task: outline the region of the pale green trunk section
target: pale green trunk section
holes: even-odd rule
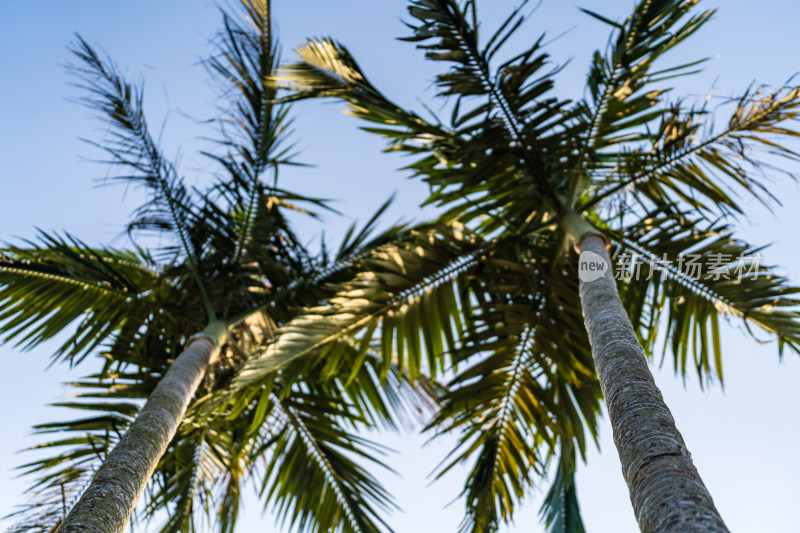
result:
[[[629,489],[634,511],[641,530],[645,533],[705,533],[728,532],[692,461],[691,456],[660,393],[649,370],[644,353],[620,300],[605,239],[596,233],[582,231],[577,239],[579,252],[593,252],[607,262],[605,274],[597,280],[580,283],[581,304],[597,373],[605,399],[624,476]]]
[[[208,337],[197,337],[176,359],[155,389],[131,426],[94,476],[90,485],[73,508],[58,531],[62,533],[119,533],[123,531],[140,495],[177,430],[181,420],[216,350],[214,342]]]

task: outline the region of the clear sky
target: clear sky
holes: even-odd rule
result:
[[[167,154],[180,154],[182,167],[190,182],[205,163],[193,153],[196,121],[213,116],[213,95],[197,62],[209,51],[207,43],[220,20],[212,3],[194,0],[119,2],[52,1],[3,3],[0,15],[0,242],[33,236],[36,228],[69,231],[90,243],[127,244],[121,229],[138,200],[136,191],[96,186],[107,170],[86,159],[98,156],[77,137],[99,138],[104,130],[83,108],[65,99],[80,94],[69,85],[63,66],[70,58],[65,48],[75,31],[103,47],[136,78],[146,78],[146,100],[152,126],[166,121],[163,137]],[[669,360],[655,374],[699,469],[731,531],[796,531],[800,522],[800,463],[796,451],[800,422],[797,397],[800,363],[795,355],[778,362],[776,346],[748,340],[737,323],[724,334],[726,386],[701,390],[694,378],[683,382],[671,374]],[[399,197],[387,220],[424,218],[417,207],[426,189],[397,171],[403,160],[379,153],[383,141],[356,130],[357,122],[340,114],[338,104],[305,104],[296,108],[296,136],[303,160],[317,167],[283,173],[283,187],[334,199],[345,217],[327,219],[328,234],[337,235],[352,219],[364,220],[378,203],[396,190]],[[410,45],[393,39],[404,34],[404,0],[272,0],[286,59],[306,37],[330,35],[346,43],[372,80],[400,103],[418,108],[418,98],[431,103],[431,81],[436,70]],[[800,70],[796,40],[800,3],[783,0],[705,2],[706,7],[721,7],[716,19],[676,54],[676,60],[712,56],[703,73],[680,83],[680,93],[703,98],[713,85],[714,94],[728,96],[744,90],[753,80],[778,86]],[[22,354],[11,346],[0,346],[0,414],[4,436],[0,441],[0,516],[8,513],[27,483],[13,478],[13,467],[28,459],[13,452],[37,442],[28,432],[32,424],[56,419],[65,413],[43,406],[65,392],[59,382],[91,372],[89,366],[70,372],[58,365],[47,370],[49,347]],[[383,441],[402,452],[390,460],[403,479],[383,476],[405,511],[389,520],[397,532],[456,531],[463,507],[460,500],[443,509],[458,493],[463,471],[429,487],[427,475],[442,456],[445,447],[419,448],[424,439],[412,436],[385,436]],[[543,30],[556,39],[550,46],[556,61],[571,59],[557,88],[562,95],[580,96],[591,51],[606,44],[607,28],[577,11],[580,5],[617,18],[630,12],[632,0],[544,1],[520,38],[533,39]],[[607,423],[603,426],[599,452],[594,449],[579,470],[578,489],[589,533],[633,533],[637,530]],[[775,243],[764,254],[768,263],[781,265],[795,283],[800,283],[800,254],[796,246],[800,217],[798,187],[777,175],[771,190],[785,204],[768,209],[753,205],[740,235],[757,244]],[[543,492],[534,490],[515,522],[503,532],[541,531],[536,514]],[[248,500],[241,532],[273,531],[271,517],[261,518],[259,503]],[[485,0],[480,4],[487,31],[514,3],[506,0]],[[317,228],[305,223],[300,228],[310,240]]]

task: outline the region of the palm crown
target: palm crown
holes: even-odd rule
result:
[[[436,79],[437,94],[452,103],[449,120],[428,120],[391,102],[371,83],[344,46],[330,39],[312,40],[296,51],[302,61],[283,70],[275,81],[296,91],[294,98],[335,97],[348,102],[348,113],[372,123],[363,129],[388,138],[389,149],[414,156],[407,169],[431,185],[429,203],[444,206],[451,229],[429,235],[426,248],[397,248],[391,264],[386,258],[369,264],[372,274],[353,283],[333,301],[354,331],[363,329],[367,338],[380,326],[384,354],[405,352],[410,371],[418,366],[420,354],[427,352],[431,373],[448,367],[454,373],[444,403],[431,426],[438,432],[459,431],[459,445],[443,468],[461,461],[473,462],[464,490],[468,513],[462,526],[465,531],[486,531],[511,518],[515,505],[552,455],[560,454],[560,468],[543,511],[553,530],[582,531],[570,475],[574,450],[585,451],[587,433],[594,436],[601,397],[579,304],[578,266],[569,243],[578,242],[573,224],[578,214],[612,242],[612,252],[645,258],[640,275],[620,279],[621,299],[647,353],[652,353],[660,333],[679,373],[696,372],[701,379],[723,378],[718,317],[737,317],[774,335],[780,348],[797,351],[800,334],[794,287],[763,264],[735,274],[732,261],[759,251],[735,237],[729,218],[742,213],[742,196],[770,201],[769,192],[759,179],[763,150],[795,162],[797,154],[785,146],[785,139],[798,136],[793,124],[800,110],[800,88],[752,89],[733,101],[733,111],[721,127],[713,127],[711,110],[668,97],[666,80],[692,72],[699,62],[676,66],[665,65],[662,57],[708,22],[712,11],[696,11],[697,1],[641,1],[622,23],[592,12],[586,12],[612,28],[608,49],[594,53],[584,98],[574,102],[559,98],[554,91],[558,70],[549,61],[541,38],[517,54],[506,51],[506,42],[525,22],[519,7],[490,36],[479,36],[476,1],[412,0],[409,40],[446,68]],[[316,318],[335,324],[337,316],[329,307]],[[689,256],[696,256],[701,275],[686,267]]]
[[[379,213],[362,229],[351,228],[337,251],[312,254],[302,245],[286,218],[289,210],[310,215],[325,202],[291,193],[278,186],[278,169],[293,162],[287,105],[275,103],[276,90],[266,82],[278,62],[268,2],[247,1],[241,18],[223,13],[223,28],[215,42],[217,49],[206,65],[227,103],[220,110],[218,141],[204,154],[218,164],[206,190],[188,189],[177,167],[164,157],[149,131],[142,109],[142,93],[119,73],[119,69],[79,37],[73,50],[78,62],[72,69],[86,94],[85,103],[110,125],[108,137],[98,144],[118,172],[116,179],[146,188],[148,199],[135,213],[128,229],[131,236],[152,246],[123,250],[90,247],[74,237],[42,234],[39,240],[5,248],[0,259],[0,328],[8,338],[30,348],[71,327],[72,333],[55,356],[75,364],[99,349],[104,360],[101,370],[73,384],[75,399],[58,405],[98,413],[90,417],[39,425],[36,431],[55,438],[37,447],[56,450],[55,455],[22,466],[25,473],[34,477],[29,504],[16,515],[18,523],[11,531],[54,531],[140,410],[140,399],[148,398],[192,334],[214,319],[229,326],[227,343],[204,377],[147,490],[139,513],[142,521],[169,512],[159,531],[193,531],[204,515],[217,521],[220,531],[234,530],[244,481],[255,476],[265,503],[298,530],[376,531],[384,524],[382,514],[393,506],[391,498],[362,463],[380,464],[382,449],[356,434],[358,427],[394,427],[432,402],[433,392],[422,383],[412,388],[398,368],[343,338],[339,350],[360,356],[334,368],[314,356],[270,374],[254,393],[260,400],[231,413],[220,399],[244,361],[305,307],[319,305],[332,294],[329,285],[345,278],[365,250],[403,232],[395,227],[382,236],[371,237]]]

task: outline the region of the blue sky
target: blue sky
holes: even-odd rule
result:
[[[46,230],[67,230],[88,242],[124,246],[123,225],[138,202],[138,192],[97,185],[107,169],[88,160],[99,155],[77,137],[100,138],[104,131],[85,109],[67,100],[81,94],[69,84],[63,65],[70,60],[66,47],[75,31],[102,47],[135,78],[145,79],[147,109],[153,126],[164,124],[163,139],[167,154],[178,154],[188,181],[199,180],[205,163],[193,153],[198,121],[213,116],[214,95],[198,62],[204,56],[219,19],[214,5],[204,1],[60,2],[52,1],[5,3],[0,34],[0,242],[34,236],[36,226]],[[731,531],[792,531],[800,521],[800,464],[795,453],[800,419],[796,394],[800,363],[793,355],[778,363],[776,346],[748,340],[736,323],[724,335],[726,386],[700,390],[696,380],[673,377],[668,360],[655,374],[701,473]],[[374,207],[394,191],[399,196],[388,218],[422,219],[431,213],[418,210],[426,189],[397,170],[404,160],[379,153],[384,142],[358,130],[355,121],[341,114],[338,104],[305,104],[295,108],[295,131],[302,160],[316,167],[283,172],[283,187],[334,199],[345,217],[328,217],[325,230],[334,239],[352,219],[365,220]],[[273,0],[274,12],[286,60],[305,37],[330,35],[346,43],[375,84],[400,103],[420,109],[418,98],[439,109],[440,103],[432,101],[431,79],[436,71],[413,46],[393,39],[404,34],[404,0]],[[786,0],[706,2],[721,9],[710,25],[677,52],[674,60],[713,57],[702,74],[680,82],[678,93],[703,98],[713,86],[715,95],[728,96],[741,92],[754,80],[778,86],[800,70],[796,54],[796,23],[800,18],[800,4]],[[47,370],[48,346],[24,354],[10,346],[0,346],[4,370],[0,375],[4,436],[0,444],[0,514],[5,515],[27,484],[11,479],[13,467],[27,459],[13,452],[37,442],[28,434],[30,425],[60,416],[54,409],[43,407],[64,392],[59,382],[90,372],[88,366],[71,372],[58,365]],[[383,436],[382,440],[402,453],[390,460],[403,479],[384,477],[406,512],[390,518],[397,532],[456,530],[461,514],[461,500],[441,508],[457,496],[464,471],[429,486],[428,472],[440,461],[446,446],[419,448],[424,439],[412,436]],[[547,29],[555,61],[570,60],[556,89],[563,95],[580,96],[591,51],[606,44],[607,28],[578,12],[578,5],[615,17],[628,14],[632,1],[588,0],[580,2],[545,0],[519,38],[525,42]],[[579,472],[578,488],[589,533],[625,533],[637,530],[607,424],[602,429],[599,453],[593,450]],[[782,271],[800,284],[800,254],[796,246],[800,216],[797,187],[778,175],[771,190],[785,204],[767,209],[753,204],[741,226],[743,237],[757,244],[775,243],[764,254],[767,263],[782,265]],[[543,492],[534,490],[513,525],[501,531],[541,531],[536,514]],[[259,503],[248,500],[240,532],[272,530],[272,518],[261,518]],[[514,2],[485,0],[480,4],[487,31]],[[319,228],[305,222],[299,227],[310,240]]]

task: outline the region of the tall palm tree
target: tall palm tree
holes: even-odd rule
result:
[[[549,523],[581,531],[570,474],[575,450],[585,451],[585,433],[595,434],[600,392],[605,399],[636,517],[643,531],[727,531],[647,368],[646,355],[653,352],[659,331],[681,374],[693,367],[700,379],[723,378],[718,317],[737,317],[775,336],[780,350],[798,350],[800,335],[795,288],[765,265],[754,264],[749,272],[735,269],[735,260],[758,251],[735,238],[729,221],[742,213],[741,196],[771,200],[758,172],[768,166],[759,149],[795,162],[799,158],[784,142],[799,134],[792,124],[800,115],[800,88],[752,89],[730,102],[733,109],[723,126],[715,129],[707,106],[667,99],[668,79],[692,72],[700,62],[665,67],[662,57],[709,21],[712,11],[695,11],[699,0],[641,0],[623,22],[587,11],[612,29],[608,49],[594,53],[585,98],[574,103],[552,94],[559,68],[550,65],[542,37],[520,53],[508,53],[506,45],[524,23],[523,8],[515,9],[493,34],[481,39],[475,0],[412,0],[410,38],[430,59],[450,66],[435,79],[439,96],[450,98],[450,120],[428,120],[391,102],[369,81],[345,47],[331,40],[314,40],[297,50],[301,60],[276,79],[297,91],[295,98],[334,97],[345,100],[352,115],[377,124],[364,129],[389,138],[389,149],[417,156],[407,168],[431,185],[430,203],[449,207],[444,219],[457,221],[420,236],[423,243],[396,246],[370,258],[372,274],[358,277],[326,309],[313,312],[320,333],[293,346],[282,346],[280,338],[297,332],[302,320],[287,323],[262,358],[248,361],[233,383],[236,391],[258,382],[262,368],[323,348],[329,340],[364,330],[364,339],[380,329],[384,354],[409,352],[405,363],[413,375],[424,345],[432,374],[451,366],[455,373],[446,400],[432,427],[461,433],[460,445],[448,462],[475,461],[463,491],[468,503],[464,531],[487,532],[511,517],[515,503],[550,456],[558,454],[560,469],[544,512]],[[639,274],[614,280],[612,255],[644,257]],[[578,277],[593,257],[606,269],[601,277]]]
[[[278,169],[295,161],[287,140],[288,106],[275,104],[276,90],[266,82],[278,63],[268,1],[244,0],[244,16],[223,15],[223,27],[216,40],[217,51],[206,64],[227,103],[220,110],[218,141],[204,154],[218,165],[206,190],[189,190],[176,167],[162,155],[144,119],[142,92],[120,74],[120,69],[79,37],[73,50],[79,62],[73,69],[87,95],[84,102],[109,124],[108,137],[98,144],[119,171],[117,179],[144,187],[149,196],[128,227],[131,236],[149,245],[128,251],[91,247],[73,237],[42,234],[39,240],[5,248],[0,257],[0,332],[29,348],[72,329],[55,357],[77,364],[98,349],[104,359],[102,370],[74,384],[78,399],[60,405],[98,412],[98,416],[37,426],[41,432],[58,436],[39,447],[57,449],[56,455],[25,465],[26,473],[36,476],[29,505],[18,514],[14,531],[122,531],[144,489],[143,520],[166,509],[170,515],[161,532],[191,532],[203,514],[218,521],[221,532],[234,530],[243,482],[259,475],[265,503],[274,505],[280,518],[302,531],[372,532],[383,528],[382,512],[392,507],[391,498],[361,462],[380,463],[381,450],[356,433],[357,428],[397,425],[400,416],[427,408],[433,392],[423,386],[411,388],[396,365],[386,364],[369,350],[343,339],[339,351],[360,355],[336,367],[313,357],[274,373],[254,393],[263,401],[232,412],[216,399],[251,353],[303,308],[317,306],[332,294],[329,285],[345,278],[363,251],[402,231],[395,227],[382,237],[369,237],[382,208],[362,230],[352,228],[337,251],[309,254],[290,227],[286,212],[326,207],[322,201],[297,195],[278,187]]]

